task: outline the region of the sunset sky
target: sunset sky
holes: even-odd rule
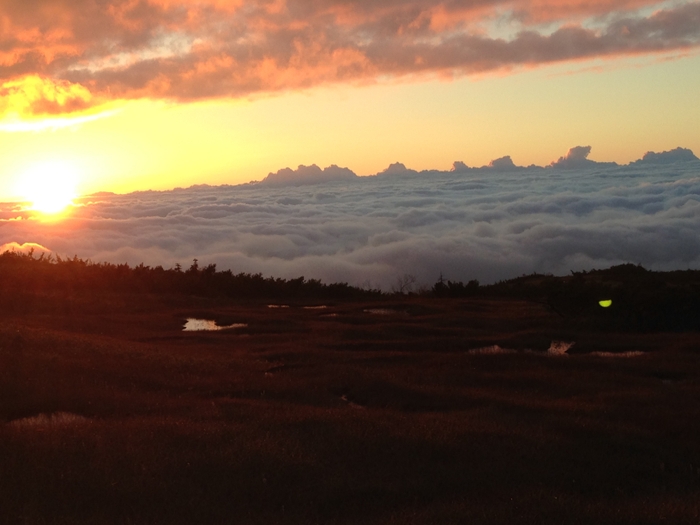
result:
[[[309,0],[2,0],[0,14],[0,200],[26,199],[27,187],[54,182],[55,191],[72,183],[79,193],[165,189],[201,184],[235,184],[260,179],[282,167],[314,164],[347,166],[360,175],[373,174],[398,161],[413,169],[447,169],[458,160],[475,167],[509,154],[518,165],[546,165],[576,145],[592,145],[591,160],[628,163],[650,150],[661,151],[681,146],[700,153],[700,2],[627,0],[511,0],[389,0],[385,1]]]

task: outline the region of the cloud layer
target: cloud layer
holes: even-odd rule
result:
[[[450,77],[572,60],[665,52],[681,53],[700,45],[700,2],[663,3],[652,0],[603,0],[589,3],[571,0],[389,0],[384,2],[335,0],[189,0],[4,0],[0,6],[0,86],[3,93],[26,93],[25,99],[14,98],[16,105],[0,108],[6,112],[42,115],[79,111],[112,99],[145,97],[190,100],[217,97],[240,97],[259,93],[303,88],[328,83],[368,83],[390,78],[409,78],[433,75]]]
[[[260,183],[215,187],[201,186],[164,192],[142,192],[125,195],[93,195],[65,221],[41,222],[13,205],[0,206],[0,243],[10,247],[32,242],[64,256],[77,256],[101,261],[171,267],[178,263],[188,266],[195,257],[203,264],[217,263],[218,268],[283,277],[305,277],[390,288],[399,276],[413,273],[420,283],[432,285],[441,273],[447,279],[487,283],[532,272],[563,274],[577,270],[630,262],[661,270],[700,268],[700,161],[686,160],[658,164],[658,153],[641,162],[626,166],[588,165],[584,168],[514,168],[503,160],[504,171],[493,167],[416,173],[396,164],[388,173],[315,184],[272,185]],[[584,159],[587,152],[575,149],[565,158]]]

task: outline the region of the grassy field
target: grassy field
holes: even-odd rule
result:
[[[10,524],[337,524],[520,523],[525,524],[696,523],[700,521],[700,333],[638,333],[582,329],[544,305],[515,299],[386,297],[367,302],[290,303],[286,309],[252,301],[111,293],[38,294],[30,304],[0,306],[0,522]],[[248,327],[212,332],[182,332],[185,318],[214,319],[220,324],[245,323]],[[564,356],[548,352],[552,341],[575,343]]]

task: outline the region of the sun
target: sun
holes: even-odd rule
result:
[[[76,169],[70,163],[59,161],[49,161],[36,164],[29,169],[22,175],[18,184],[18,193],[27,201],[31,203],[31,209],[46,214],[52,215],[60,213],[68,207],[77,196],[76,188],[78,181]]]

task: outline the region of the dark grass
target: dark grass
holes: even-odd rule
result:
[[[696,333],[597,331],[569,321],[541,303],[502,298],[431,299],[413,298],[328,303],[328,309],[268,309],[265,302],[236,302],[230,299],[144,294],[137,295],[72,293],[35,295],[36,309],[5,308],[0,323],[0,523],[34,524],[351,523],[621,524],[698,523],[700,510],[700,335]],[[245,329],[206,333],[181,333],[185,317],[204,317],[224,323],[248,323]],[[57,413],[76,414],[86,419],[31,426],[24,418]],[[545,355],[551,340],[577,341],[567,357]],[[505,355],[479,355],[469,350],[495,344],[520,351]],[[644,351],[644,355],[626,358],[590,355],[594,352]],[[391,315],[368,314],[370,307],[395,310]]]

